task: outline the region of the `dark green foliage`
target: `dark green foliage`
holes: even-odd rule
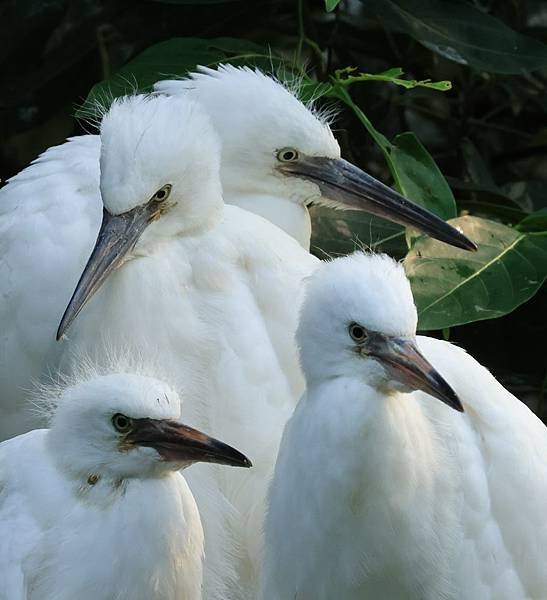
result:
[[[492,73],[517,74],[544,68],[547,60],[547,46],[537,40],[517,32],[483,10],[489,3],[472,3],[461,0],[363,0],[366,10],[371,12],[388,29],[409,35],[429,49],[450,60]],[[497,3],[491,2],[492,7]]]

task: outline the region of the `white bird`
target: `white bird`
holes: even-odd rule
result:
[[[70,374],[82,354],[98,359],[104,349],[151,355],[169,376],[180,376],[185,382],[187,420],[234,441],[257,461],[253,476],[227,476],[213,467],[197,466],[188,478],[204,520],[206,542],[205,589],[207,598],[243,597],[237,577],[251,590],[255,586],[264,499],[283,426],[303,386],[293,339],[300,296],[300,282],[317,264],[294,240],[261,218],[235,207],[224,207],[220,190],[218,141],[201,106],[183,97],[137,97],[115,102],[101,122],[100,165],[94,164],[95,180],[82,172],[94,166],[85,153],[74,153],[69,164],[54,150],[4,187],[4,242],[2,322],[7,324],[2,333],[3,431],[18,428],[26,415],[20,386],[59,368]],[[54,342],[56,329],[82,270],[83,274],[63,319],[62,332],[87,302],[62,341]],[[97,203],[101,204],[102,223],[98,239],[93,223]],[[68,143],[68,147],[89,149],[94,140],[86,138]],[[75,168],[67,179],[66,169],[72,163]],[[86,267],[84,257],[92,252]]]
[[[410,202],[391,189],[350,163],[340,158],[340,149],[328,125],[328,113],[315,110],[312,102],[306,106],[298,99],[298,84],[293,90],[256,69],[221,64],[217,69],[201,67],[187,78],[157,82],[154,87],[162,93],[191,95],[205,107],[222,141],[221,177],[225,202],[261,215],[291,235],[308,251],[310,242],[311,224],[308,206],[313,203],[332,207],[366,211],[406,226],[413,227],[447,243],[466,249],[475,249],[475,245],[459,232],[429,212]],[[279,177],[281,173],[293,177]]]
[[[547,524],[544,513],[547,500],[547,431],[542,422],[466,352],[446,342],[415,335],[417,318],[410,287],[401,266],[386,256],[357,254],[324,264],[310,280],[297,334],[308,389],[285,428],[271,488],[266,526],[262,595],[265,600],[331,600],[338,597],[347,600],[518,600],[547,598],[547,572],[544,555],[547,544]]]
[[[465,237],[439,219],[416,207],[357,168],[340,159],[340,150],[326,120],[305,106],[284,86],[259,72],[227,65],[216,71],[204,68],[190,80],[164,81],[158,87],[172,93],[192,88],[212,119],[221,138],[223,153],[221,176],[226,200],[264,215],[287,230],[307,248],[310,230],[307,203],[315,202],[363,209],[422,229],[453,244],[470,246]],[[89,254],[101,224],[103,209],[100,193],[100,137],[95,134],[72,138],[64,144],[47,150],[29,167],[11,179],[0,191],[0,295],[0,322],[9,324],[0,334],[0,391],[19,405],[18,398],[24,398],[30,376],[35,379],[48,365],[43,356],[55,356],[59,351],[51,336],[50,323],[58,320]],[[272,229],[264,229],[258,239],[273,237],[275,254],[282,253],[302,274],[310,274],[318,263],[306,253],[289,246],[278,250],[281,239]],[[4,405],[0,427],[0,438],[15,434],[35,424]],[[241,236],[245,238],[245,224],[254,229],[263,226],[235,212],[241,222]],[[271,255],[269,269],[279,270],[279,259]],[[294,287],[284,287],[285,298],[298,295]],[[259,296],[266,298],[270,290],[265,289]],[[158,164],[158,158],[152,158],[149,166]],[[289,308],[296,314],[297,305]]]
[[[198,509],[180,470],[198,461],[245,467],[251,466],[249,460],[233,448],[181,423],[181,402],[176,392],[163,382],[142,375],[117,373],[82,379],[63,389],[56,402],[49,429],[34,430],[0,444],[0,599],[7,600],[195,600],[201,599],[203,536]]]
[[[82,136],[50,150],[0,190],[0,295],[0,321],[7,324],[0,337],[0,384],[3,397],[1,435],[13,435],[31,424],[22,408],[28,381],[61,366],[70,373],[73,353],[96,354],[105,342],[114,348],[150,349],[173,374],[182,370],[188,387],[187,415],[195,424],[240,446],[254,459],[256,469],[246,475],[217,473],[211,482],[211,469],[195,468],[189,482],[205,517],[206,541],[219,538],[229,506],[218,507],[217,487],[236,508],[232,534],[242,560],[238,575],[256,585],[264,494],[277,451],[282,429],[304,387],[293,340],[301,294],[301,280],[315,269],[319,262],[288,236],[262,218],[233,206],[223,206],[218,177],[219,148],[206,117],[186,95],[116,102],[102,123],[101,136]],[[258,73],[242,71],[264,94],[259,113],[246,124],[244,109],[233,123],[234,153],[239,151],[237,175],[245,188],[245,160],[249,163],[251,189],[263,179],[302,207],[306,200],[337,197],[416,224],[460,245],[465,238],[445,223],[413,205],[342,160],[330,128],[278,84]],[[207,551],[206,584],[210,565],[221,563],[210,586],[224,599],[228,593],[222,583],[237,576],[224,557],[214,556],[215,548],[230,546],[227,540]],[[55,329],[91,251],[91,257],[58,332],[63,333],[87,300],[91,299],[61,344],[54,343]],[[227,102],[236,102],[238,95],[226,92]],[[282,151],[289,145],[298,149],[296,154]],[[237,70],[234,89],[240,90]]]

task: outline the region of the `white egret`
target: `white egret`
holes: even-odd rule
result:
[[[199,466],[190,475],[190,484],[206,517],[206,541],[219,538],[230,507],[219,507],[218,487],[237,510],[231,534],[241,556],[240,580],[255,583],[261,537],[260,528],[266,484],[274,463],[282,429],[304,387],[293,339],[299,306],[301,280],[316,268],[318,261],[278,228],[257,216],[233,206],[223,207],[218,176],[219,149],[205,117],[186,95],[116,102],[102,124],[101,136],[83,136],[51,150],[0,190],[0,294],[0,320],[7,324],[0,338],[0,383],[3,396],[1,434],[15,434],[30,425],[22,408],[29,380],[61,365],[70,372],[73,351],[95,354],[105,341],[113,347],[147,348],[167,365],[169,374],[182,369],[188,389],[187,414],[196,424],[238,445],[256,460],[254,472],[227,476]],[[324,189],[335,189],[361,206],[385,201],[384,213],[422,226],[457,244],[465,240],[457,231],[385,188],[377,188],[366,175],[338,159],[338,147],[327,127],[277,83],[268,108],[273,115],[281,103],[287,110],[269,123],[266,136],[251,135],[253,122],[241,131],[251,137],[240,137],[240,161],[249,160],[252,187],[264,172],[291,196],[319,197]],[[206,582],[210,565],[221,563],[210,587],[224,599],[228,593],[223,582],[234,580],[233,562],[214,556],[216,549],[229,547],[229,540],[207,549]],[[93,253],[58,331],[61,335],[87,300],[93,296],[61,344],[54,345],[55,327],[92,249]],[[338,183],[314,183],[288,173],[293,169],[313,170],[318,178],[322,164],[327,178]],[[298,142],[298,159],[273,150]],[[269,88],[271,80],[261,75],[252,75]],[[238,173],[243,179],[245,168],[240,165]],[[250,160],[260,155],[260,165]]]
[[[293,339],[300,297],[300,282],[315,266],[317,260],[302,250],[294,240],[263,219],[236,207],[224,207],[218,174],[220,151],[208,117],[198,104],[183,97],[137,97],[116,101],[101,123],[100,170],[82,153],[75,152],[70,163],[58,158],[66,149],[53,151],[9,183],[4,192],[2,285],[2,342],[3,432],[21,427],[25,412],[21,388],[45,372],[59,368],[70,374],[81,353],[98,359],[104,348],[153,355],[168,375],[180,376],[185,382],[187,420],[234,442],[256,460],[256,468],[243,477],[200,464],[187,477],[203,516],[206,542],[205,587],[207,598],[242,598],[237,571],[246,590],[255,584],[261,533],[260,526],[267,482],[274,464],[281,431],[303,386]],[[65,337],[56,344],[54,334],[82,270],[83,274],[60,326],[61,334],[86,303]],[[68,147],[87,149],[93,142],[89,138],[68,143]],[[101,204],[102,224],[94,229],[97,202]],[[65,169],[73,163],[75,168],[67,178]]]
[[[203,533],[197,506],[180,470],[198,461],[245,467],[251,466],[248,459],[233,448],[181,423],[181,403],[177,393],[161,381],[137,374],[117,373],[80,380],[63,389],[56,402],[49,429],[34,430],[0,444],[0,597],[4,600],[113,600],[200,600],[202,584]]]
[[[224,66],[217,71],[203,69],[189,80],[163,82],[157,86],[173,93],[192,87],[214,121],[222,142],[223,156],[221,175],[227,201],[261,213],[292,233],[306,248],[309,244],[309,216],[306,205],[312,201],[365,209],[394,220],[417,226],[435,236],[457,245],[473,246],[466,238],[439,219],[416,207],[353,166],[339,159],[340,149],[327,123],[307,108],[281,84],[259,72],[248,69]],[[4,301],[0,304],[0,320],[9,324],[0,335],[0,389],[4,397],[16,402],[24,395],[30,377],[38,377],[44,366],[44,345],[49,357],[59,352],[44,326],[58,317],[72,290],[73,280],[83,267],[101,223],[103,208],[99,191],[99,158],[101,146],[99,136],[88,135],[73,138],[63,145],[50,148],[29,167],[11,179],[0,191],[0,293]],[[3,406],[0,438],[19,432],[30,424],[19,411],[14,412]],[[302,273],[309,274],[318,263],[306,253],[289,248],[282,251]],[[295,289],[285,288],[285,296],[295,297]],[[252,229],[258,225],[239,216]],[[276,236],[272,229],[261,236]],[[240,235],[245,236],[243,222]],[[149,167],[158,160],[151,158]]]
[[[491,374],[462,350],[444,341],[415,336],[417,318],[410,287],[401,266],[386,256],[356,254],[326,263],[311,277],[297,335],[308,389],[285,428],[271,489],[266,527],[266,553],[262,591],[264,600],[388,599],[393,600],[483,599],[512,600],[547,597],[547,571],[543,565],[547,536],[544,509],[547,498],[547,430],[538,418],[497,382]]]
[[[404,225],[413,227],[440,240],[468,250],[476,247],[465,236],[426,210],[414,204],[352,164],[340,158],[340,149],[324,115],[299,101],[295,94],[279,82],[257,70],[229,65],[222,65],[217,69],[202,67],[185,79],[159,81],[155,85],[156,90],[171,94],[190,94],[206,108],[222,141],[221,176],[225,201],[265,217],[292,236],[308,251],[312,226],[307,206],[312,203],[339,208],[362,210]]]

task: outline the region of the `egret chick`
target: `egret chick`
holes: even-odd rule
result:
[[[313,270],[318,261],[278,228],[258,216],[234,206],[224,206],[219,176],[220,144],[203,107],[186,96],[155,95],[116,100],[103,119],[95,164],[87,141],[69,142],[68,147],[82,146],[72,155],[63,147],[50,151],[0,191],[0,243],[5,251],[0,266],[0,319],[5,325],[0,338],[0,380],[2,395],[0,434],[28,427],[24,388],[28,381],[59,370],[70,375],[81,354],[99,361],[104,348],[154,357],[170,380],[178,378],[185,382],[185,413],[190,423],[242,448],[255,461],[256,469],[228,476],[213,465],[199,465],[187,476],[204,521],[206,553],[204,585],[208,599],[256,598],[258,550],[262,545],[262,521],[267,485],[272,472],[283,427],[304,387],[294,340],[303,277]]]
[[[222,64],[216,69],[200,67],[186,79],[160,81],[155,84],[155,89],[164,93],[191,95],[205,107],[222,142],[221,176],[225,201],[260,215],[284,230],[308,250],[310,242],[311,224],[308,206],[312,203],[343,209],[362,210],[400,224],[412,227],[442,241],[464,249],[476,249],[475,245],[457,230],[432,213],[408,200],[340,156],[340,148],[324,115],[303,104],[287,86],[255,69]]]
[[[235,449],[181,423],[181,403],[178,395],[163,382],[135,374],[117,373],[83,380],[63,390],[51,420],[50,428],[33,431],[0,443],[0,595],[4,600],[75,600],[196,600],[201,599],[203,534],[197,506],[180,470],[198,461],[245,467],[251,466],[249,460]]]
[[[259,216],[222,202],[220,176],[221,145],[203,106],[186,94],[172,96],[140,96],[116,100],[102,120],[100,136],[82,136],[47,152],[0,191],[0,321],[6,324],[0,338],[0,387],[4,400],[1,407],[0,436],[18,433],[30,426],[23,407],[27,381],[59,368],[70,374],[75,354],[99,355],[106,340],[111,347],[156,355],[169,375],[181,374],[185,382],[186,412],[192,423],[241,447],[255,459],[255,470],[227,477],[204,464],[189,473],[189,483],[205,516],[206,556],[206,582],[209,570],[215,573],[214,597],[226,599],[234,579],[239,579],[232,597],[255,597],[264,499],[283,427],[304,387],[294,342],[302,279],[314,270],[319,262],[288,235]],[[250,136],[248,149],[238,155],[249,163],[251,189],[264,179],[289,194],[295,180],[299,205],[307,193],[318,194],[318,185],[285,175],[279,169],[301,164],[278,160],[272,147],[285,142],[293,111],[299,124],[297,140],[304,134],[303,154],[324,156],[327,141],[332,154],[338,147],[331,133],[284,88],[262,75],[249,72],[252,80],[272,88],[284,111],[270,125],[264,145],[254,147],[256,132],[251,125],[267,121],[263,112],[239,132]],[[402,199],[386,188],[388,210],[414,213]],[[225,524],[233,506],[237,515],[228,533]],[[226,91],[226,100],[233,108],[238,96]],[[244,137],[239,137],[233,152],[243,149]],[[317,174],[323,169],[321,160],[314,162]],[[232,551],[214,554],[232,543]],[[246,168],[239,164],[237,173],[243,177]],[[266,105],[275,112],[278,101]]]
[[[410,287],[402,266],[386,256],[357,253],[325,264],[310,279],[297,336],[308,389],[285,428],[271,488],[266,526],[266,553],[261,592],[263,600],[331,600],[338,597],[347,600],[522,599],[547,597],[547,576],[543,559],[547,530],[543,513],[547,494],[547,432],[542,422],[461,349],[436,339],[415,337],[417,318]]]

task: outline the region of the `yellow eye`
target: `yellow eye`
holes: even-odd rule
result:
[[[122,433],[126,433],[131,430],[133,425],[132,420],[128,417],[120,413],[116,413],[112,418],[112,422],[113,426],[118,432]]]
[[[152,198],[153,201],[160,202],[164,202],[169,196],[171,192],[172,187],[169,183],[161,188],[156,192]]]
[[[350,324],[348,329],[350,337],[357,343],[363,343],[367,336],[367,332],[363,327],[356,323]]]
[[[292,148],[283,148],[277,152],[277,159],[283,162],[289,162],[296,161],[299,156],[297,150]]]

